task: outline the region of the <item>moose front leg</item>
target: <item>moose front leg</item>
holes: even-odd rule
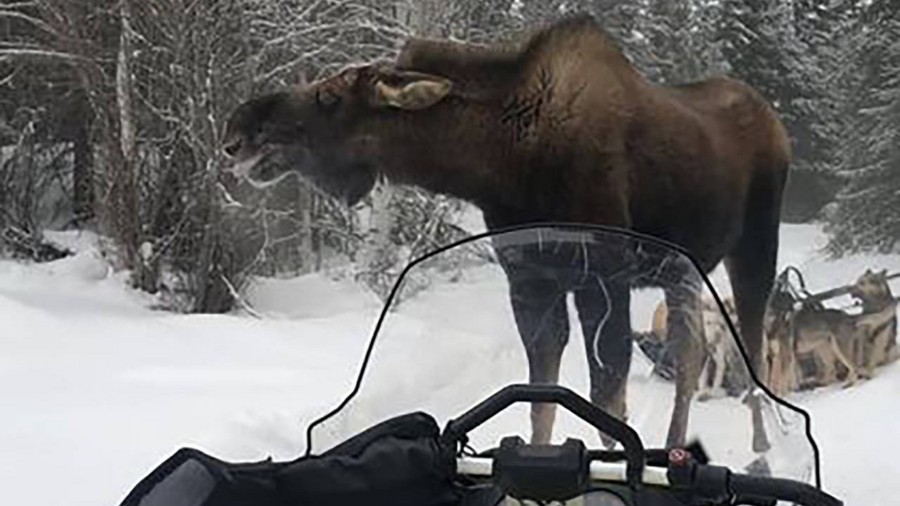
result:
[[[568,316],[565,299],[566,293],[555,279],[538,275],[534,271],[524,272],[514,272],[510,270],[508,275],[512,306],[518,330],[527,354],[529,373],[529,383],[534,384],[554,384],[558,382],[562,354],[568,340],[569,332]],[[550,442],[555,418],[556,405],[547,403],[535,403],[531,405],[532,444],[546,444]]]
[[[624,421],[627,419],[626,395],[627,382],[632,356],[632,336],[630,320],[630,289],[629,285],[606,282],[598,278],[575,291],[575,302],[584,336],[590,381],[590,394],[592,402],[610,414]],[[615,443],[604,434],[599,434],[605,446],[610,447]]]
[[[705,341],[700,290],[702,280],[693,270],[689,270],[678,284],[664,288],[668,312],[667,323],[667,341],[675,346],[676,388],[674,406],[667,437],[667,448],[684,446],[686,437],[691,404],[705,360],[705,350],[703,345]]]

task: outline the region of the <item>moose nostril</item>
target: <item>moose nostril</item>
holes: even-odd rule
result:
[[[224,153],[229,157],[234,157],[240,149],[241,145],[240,140],[235,140],[224,145],[223,148]]]

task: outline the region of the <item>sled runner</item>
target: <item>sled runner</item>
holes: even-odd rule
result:
[[[669,332],[685,332],[676,338],[687,350],[673,366],[700,375],[704,327],[700,315],[704,297],[725,309],[708,280],[681,250],[653,239],[610,228],[544,224],[477,236],[421,258],[406,268],[391,293],[365,352],[355,387],[340,404],[307,427],[307,454],[291,462],[226,463],[194,450],[182,449],[137,484],[121,506],[341,506],[345,505],[426,506],[496,506],[504,501],[606,506],[774,505],[778,500],[805,506],[837,506],[843,503],[820,490],[818,458],[805,412],[767,393],[747,367],[746,354],[730,322],[728,337],[744,361],[734,368],[752,388],[744,403],[732,398],[713,398],[697,405],[697,391],[687,400],[690,411],[685,423],[690,445],[666,448],[669,421],[676,416],[673,384],[652,374],[647,363],[632,351],[630,322],[618,322],[628,333],[627,349],[611,353],[597,328],[610,322],[580,321],[576,311],[556,346],[578,336],[579,346],[568,349],[554,382],[522,384],[529,370],[523,347],[549,345],[522,337],[510,307],[510,289],[503,269],[512,266],[541,283],[551,278],[560,284],[542,284],[547,305],[531,308],[548,319],[572,302],[571,291],[592,291],[601,307],[623,304],[634,321],[651,315],[656,302],[643,287],[664,285],[682,294],[668,305]],[[441,260],[446,253],[483,255],[486,245],[505,262],[486,262],[411,298],[402,297],[407,280],[444,276]],[[616,416],[588,400],[593,384],[586,361],[595,361],[605,374],[624,372],[626,416]],[[550,443],[530,443],[533,416],[547,416],[554,427]],[[572,261],[550,265],[539,261],[545,251]],[[608,288],[614,284],[629,289],[616,298]]]

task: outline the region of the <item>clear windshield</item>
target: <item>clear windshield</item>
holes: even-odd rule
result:
[[[761,472],[763,461],[774,476],[810,481],[815,463],[803,416],[776,403],[756,389],[743,356],[713,296],[708,279],[683,254],[658,242],[609,229],[541,226],[475,238],[411,265],[400,279],[380,327],[376,330],[358,390],[341,410],[312,431],[311,448],[315,454],[384,419],[413,411],[427,411],[442,425],[508,384],[551,380],[558,364],[558,383],[597,403],[613,414],[621,413],[623,397],[627,420],[649,448],[666,448],[678,384],[692,385],[684,441],[700,440],[713,462],[746,472]],[[471,447],[479,451],[496,446],[503,436],[519,435],[526,440],[548,427],[546,410],[532,417],[530,405],[514,405],[470,434]],[[596,430],[559,408],[552,423],[552,442],[576,436],[590,447],[602,447]],[[752,444],[763,429],[767,449]]]

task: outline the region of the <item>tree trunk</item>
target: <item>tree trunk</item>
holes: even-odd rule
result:
[[[445,0],[421,0],[412,5],[411,26],[417,36],[424,37],[445,37],[450,34],[445,33],[446,18],[446,14],[449,9],[453,9],[451,4]]]
[[[78,104],[74,113],[83,120],[76,122],[76,129],[73,137],[74,151],[73,184],[72,188],[73,194],[73,223],[77,226],[94,217],[93,168],[93,156],[88,119],[91,113],[86,97],[78,100]]]
[[[395,220],[391,212],[390,205],[395,190],[388,182],[381,182],[374,187],[371,194],[372,205],[366,229],[364,251],[362,262],[363,268],[368,285],[382,298],[386,296],[390,288],[389,283],[385,278],[388,271],[395,261],[393,247],[390,239]]]
[[[121,31],[116,70],[116,98],[118,109],[120,150],[121,157],[114,183],[116,190],[116,223],[126,265],[133,271],[133,282],[138,288],[152,293],[156,291],[156,281],[145,261],[151,257],[153,253],[151,244],[141,245],[141,238],[138,191],[136,182],[137,158],[136,133],[136,120],[132,100],[133,88],[131,63],[132,55],[132,35],[131,0],[120,0],[120,11]]]

